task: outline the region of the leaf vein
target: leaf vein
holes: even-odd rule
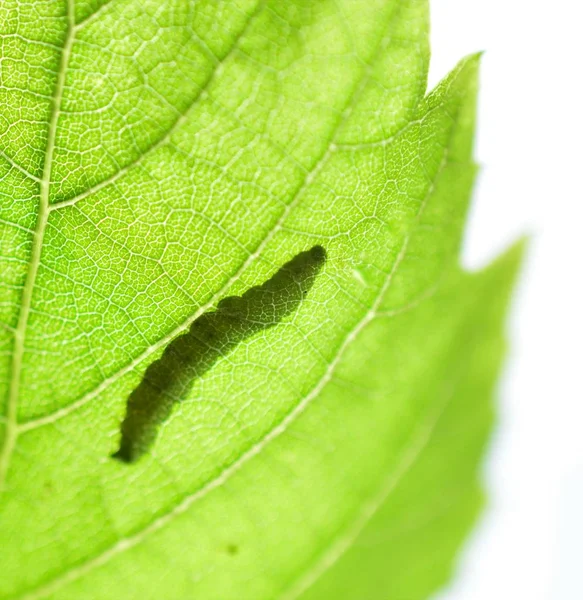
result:
[[[98,192],[114,183],[135,167],[142,163],[144,159],[166,143],[176,131],[186,120],[188,115],[209,88],[220,68],[233,53],[257,16],[259,15],[263,6],[263,2],[259,2],[253,11],[248,15],[247,20],[241,30],[236,36],[231,46],[222,59],[216,62],[211,72],[200,88],[198,92],[185,110],[181,112],[163,135],[134,160],[122,167],[110,176],[73,197],[51,205],[50,210],[54,210],[73,205],[82,200]]]
[[[289,587],[280,595],[280,600],[294,600],[313,585],[323,574],[335,564],[350,547],[412,467],[428,444],[435,429],[441,417],[451,402],[455,393],[455,388],[454,385],[443,401],[434,406],[425,420],[415,430],[403,448],[395,469],[385,480],[378,493],[365,504],[362,510],[340,536],[330,544],[328,548],[323,552],[313,567],[295,579]]]
[[[66,0],[67,31],[59,66],[59,72],[55,86],[51,116],[49,123],[42,180],[40,186],[39,206],[29,265],[22,294],[21,306],[14,338],[10,380],[7,404],[4,439],[0,454],[0,492],[4,487],[11,456],[16,444],[18,433],[17,412],[27,324],[31,308],[33,291],[40,262],[45,230],[48,223],[50,183],[57,128],[67,69],[75,34],[74,23],[74,0]]]

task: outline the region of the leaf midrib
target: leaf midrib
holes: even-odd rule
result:
[[[10,384],[7,404],[4,440],[0,456],[0,491],[3,489],[12,454],[18,435],[17,411],[26,333],[33,292],[38,271],[49,212],[50,183],[58,120],[60,112],[67,69],[75,36],[74,9],[74,0],[66,0],[67,29],[52,101],[52,107],[48,130],[44,164],[40,185],[39,206],[35,231],[33,237],[30,262],[23,289],[17,326],[13,335],[14,343],[10,375]]]

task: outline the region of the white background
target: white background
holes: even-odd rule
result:
[[[583,11],[578,0],[431,0],[433,57],[430,78],[431,88],[465,54],[485,49],[482,66],[476,158],[482,169],[474,196],[463,260],[470,268],[482,266],[520,234],[533,236],[508,327],[511,349],[499,393],[499,422],[485,467],[484,478],[490,494],[489,507],[462,554],[454,583],[439,600],[583,600],[583,579],[583,337],[583,209],[583,151],[583,99],[581,81],[583,54]]]

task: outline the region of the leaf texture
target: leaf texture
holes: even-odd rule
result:
[[[502,320],[520,255],[519,246],[481,273],[467,274],[458,267],[458,252],[475,169],[471,156],[479,56],[465,58],[435,90],[426,95],[428,11],[425,0],[224,0],[5,0],[0,7],[2,58],[0,65],[0,403],[0,598],[66,600],[120,598],[214,599],[331,598],[424,599],[448,579],[455,553],[482,503],[477,469],[492,420],[491,396],[503,349]],[[187,387],[145,456],[129,466],[110,457],[117,450],[128,397],[172,342],[221,301],[267,281],[285,262],[315,246],[325,248],[327,259],[307,296],[274,327],[261,328],[229,349]]]

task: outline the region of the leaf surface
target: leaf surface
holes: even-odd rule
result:
[[[0,128],[0,398],[4,416],[0,422],[0,597],[13,599],[198,598],[367,598],[424,599],[447,579],[456,550],[482,503],[476,469],[491,425],[491,395],[503,348],[501,324],[521,249],[515,249],[482,273],[466,274],[458,267],[458,251],[475,168],[471,157],[478,57],[467,57],[434,91],[426,95],[428,10],[424,0],[333,0],[307,1],[7,0],[1,5]],[[328,257],[307,295],[273,327],[264,327],[235,343],[185,389],[146,455],[128,465],[114,459],[128,398],[172,341],[221,301],[268,281],[285,262],[318,245]]]

